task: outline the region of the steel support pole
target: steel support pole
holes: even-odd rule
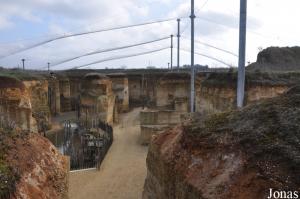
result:
[[[179,71],[180,65],[180,36],[181,38],[180,31],[180,21],[182,20],[178,19],[177,20],[178,24],[177,39],[177,67]]]
[[[173,70],[173,37],[175,36],[171,35],[171,62],[170,60],[171,66],[171,70]]]
[[[195,17],[194,4],[194,0],[191,0],[191,17],[190,15],[191,21],[191,94],[190,99],[191,113],[195,112],[195,76],[194,59],[194,25]]]
[[[50,63],[48,61],[47,65],[48,63],[48,71],[50,71]]]
[[[22,59],[22,62],[23,70],[25,70],[25,59]]]
[[[239,55],[238,74],[238,78],[237,97],[237,107],[241,108],[244,104],[245,86],[245,65],[246,45],[246,36],[247,16],[247,0],[240,0],[240,19],[239,38]]]

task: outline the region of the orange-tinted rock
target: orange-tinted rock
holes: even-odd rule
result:
[[[68,176],[69,166],[68,159],[60,154],[54,146],[45,138],[37,134],[32,134],[24,135],[24,134],[15,138],[5,140],[10,149],[6,157],[7,164],[16,169],[20,178],[16,185],[16,190],[12,198],[21,199],[59,199],[67,197],[68,183]]]
[[[197,199],[201,198],[214,199],[251,199],[256,198],[260,199],[267,198],[270,188],[281,190],[300,191],[300,164],[299,160],[300,150],[299,146],[300,140],[300,126],[299,122],[300,116],[300,88],[290,91],[282,96],[256,103],[241,110],[212,115],[208,118],[201,117],[200,119],[157,135],[152,140],[148,154],[147,161],[148,172],[143,195],[143,199]]]

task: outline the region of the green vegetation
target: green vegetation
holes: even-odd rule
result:
[[[300,61],[300,47],[270,47],[266,49],[265,49],[258,54],[257,61],[254,63],[250,64],[247,68],[248,71],[254,71],[258,69],[261,71],[272,72],[276,71],[280,72],[293,71],[298,71],[298,73],[300,69],[299,65]]]
[[[5,162],[6,161],[0,160],[0,198],[6,198],[6,196],[8,196],[12,193],[13,193],[15,188],[15,184],[18,179],[18,178],[15,174],[12,168],[8,166]]]
[[[4,69],[1,69],[0,72],[0,77],[8,77],[16,79],[21,81],[24,80],[33,80],[44,79],[44,77],[36,72],[30,71],[25,71],[17,69],[8,70]]]
[[[234,145],[243,148],[249,158],[260,158],[263,160],[272,161],[276,164],[283,164],[292,177],[294,181],[300,184],[300,129],[300,86],[293,88],[285,94],[279,97],[262,101],[239,110],[213,115],[205,119],[202,118],[185,127],[187,135],[193,140],[198,140],[199,143],[204,142],[211,147],[223,145],[225,147],[230,147]],[[298,176],[293,174],[298,173]]]
[[[253,72],[247,72],[246,75],[246,87],[248,87],[258,85],[268,85],[272,86],[277,85],[296,85],[300,83],[300,72],[274,73],[261,72],[260,70],[257,70]],[[233,72],[229,71],[230,72],[218,72],[209,74],[206,78],[201,84],[205,87],[214,87],[225,88],[223,87],[235,89],[237,86],[237,72]]]
[[[229,122],[228,115],[229,117],[230,112],[223,112],[225,113],[220,113],[209,116],[209,118],[204,121],[205,125],[205,128],[209,131],[217,131],[217,129],[225,125]]]
[[[13,168],[9,166],[8,162],[6,160],[6,156],[9,149],[8,140],[10,139],[14,139],[17,135],[18,137],[18,133],[14,131],[0,129],[0,198],[6,198],[15,191],[15,187],[16,183],[19,179],[19,175],[18,174]]]

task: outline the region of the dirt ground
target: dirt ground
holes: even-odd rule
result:
[[[146,177],[146,163],[147,147],[139,145],[139,134],[140,130],[139,123],[139,113],[141,109],[133,109],[135,110],[121,116],[120,124],[114,127],[114,142],[103,163],[102,163],[100,171],[87,171],[70,173],[70,182],[69,195],[70,199],[141,199],[145,177]]]

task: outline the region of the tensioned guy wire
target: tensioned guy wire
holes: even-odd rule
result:
[[[85,67],[92,65],[93,65],[109,61],[117,60],[122,59],[133,57],[149,54],[150,54],[161,51],[171,48],[169,47],[166,47],[162,48],[150,51],[139,53],[127,55],[117,56],[104,59],[100,60],[87,64],[86,64],[79,66],[71,68],[71,70],[73,69],[77,69]]]
[[[119,50],[123,49],[130,48],[143,45],[157,42],[165,40],[171,38],[168,36],[166,37],[165,37],[149,41],[140,43],[138,43],[130,45],[122,46],[113,48],[105,49],[94,51],[78,56],[61,61],[53,64],[52,67],[63,64],[64,63],[72,61],[80,58],[97,54],[108,52]]]
[[[197,55],[202,56],[207,58],[218,62],[227,66],[232,67],[234,67],[232,65],[225,62],[221,60],[211,56],[196,52],[194,53]],[[190,53],[190,50],[184,49],[179,49],[182,51]]]
[[[97,30],[84,32],[80,33],[70,34],[57,37],[47,40],[41,42],[30,46],[26,47],[4,56],[0,57],[0,59],[2,59],[15,54],[26,51],[51,42],[58,40],[64,39],[66,38],[80,36],[89,34],[93,34],[97,33],[124,29],[136,27],[148,25],[159,23],[168,22],[168,21],[177,20],[177,18],[168,18],[170,19],[159,20],[148,22],[130,25],[122,26],[111,28]]]
[[[223,52],[234,56],[237,57],[239,56],[235,53],[225,49],[217,47],[207,43],[199,41],[200,40],[195,40],[195,42],[206,46],[212,48],[214,48],[215,49]],[[188,38],[183,36],[183,39],[188,40]]]

